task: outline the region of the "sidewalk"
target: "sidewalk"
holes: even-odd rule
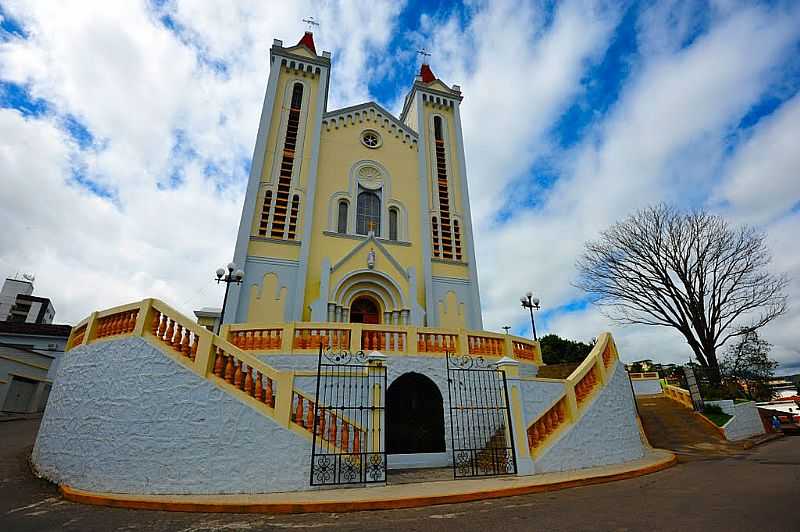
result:
[[[555,490],[602,483],[636,477],[665,469],[677,463],[675,455],[662,449],[648,449],[642,459],[626,463],[567,472],[507,477],[440,481],[365,488],[347,488],[266,494],[208,495],[171,495],[151,496],[87,492],[61,485],[60,490],[66,499],[87,504],[143,509],[198,512],[264,513],[275,514],[318,512],[337,512],[407,508],[439,504],[464,502]]]

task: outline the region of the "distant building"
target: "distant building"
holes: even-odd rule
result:
[[[776,377],[769,380],[768,385],[772,391],[773,397],[778,399],[792,397],[796,395],[798,391],[797,387],[788,377]]]
[[[220,308],[203,307],[203,308],[194,311],[198,324],[215,333],[219,323],[221,312]]]
[[[48,298],[33,296],[32,278],[20,279],[12,278],[6,279],[0,294],[0,413],[31,413],[43,410],[72,326],[52,324],[56,312]]]
[[[55,310],[49,298],[33,296],[33,286],[32,277],[23,279],[11,278],[6,279],[0,292],[0,321],[4,321],[51,324],[55,315]]]

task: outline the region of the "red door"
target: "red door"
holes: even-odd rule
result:
[[[354,300],[351,305],[350,314],[350,323],[357,323],[376,324],[380,323],[380,312],[377,304],[373,299],[363,296]]]

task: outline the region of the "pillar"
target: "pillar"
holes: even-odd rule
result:
[[[387,379],[384,377],[387,371],[386,367],[387,357],[378,351],[374,351],[368,355],[368,373],[371,390],[371,406],[382,407],[382,409],[373,409],[371,412],[371,424],[372,430],[364,444],[368,453],[381,453],[385,452],[385,438],[386,430],[385,421],[386,393]],[[384,483],[386,478],[386,469],[389,465],[384,462]]]
[[[496,364],[499,370],[503,371],[505,375],[511,426],[513,430],[513,439],[518,475],[532,475],[534,471],[534,465],[527,442],[527,431],[522,400],[523,396],[519,376],[519,362],[508,357],[503,357]]]

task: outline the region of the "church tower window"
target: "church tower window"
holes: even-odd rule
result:
[[[389,240],[395,241],[398,240],[398,210],[392,207],[389,211]]]
[[[440,255],[439,239],[438,234],[438,222],[436,217],[432,217],[432,225],[433,247],[433,252],[435,257],[439,257]]]
[[[290,214],[290,218],[288,231],[287,238],[291,240],[295,239],[296,231],[297,221],[299,209],[299,196],[294,194],[292,201],[291,209]]]
[[[380,224],[381,202],[380,197],[375,192],[367,191],[363,191],[358,194],[357,203],[356,230],[357,234],[366,235],[371,231],[376,235],[380,235]]]
[[[267,234],[269,220],[269,216],[271,207],[272,199],[272,191],[268,189],[265,193],[260,222],[260,225],[258,231],[259,236],[265,237]]]
[[[434,135],[438,200],[441,228],[442,257],[452,259],[453,257],[453,246],[451,230],[451,222],[446,160],[445,144],[443,134],[443,123],[441,117],[437,116],[434,119]],[[438,241],[436,228],[432,228],[434,235],[434,242]]]
[[[453,223],[454,238],[455,248],[455,260],[462,260],[461,240],[460,229],[458,220],[454,220]]]
[[[303,94],[303,84],[295,83],[292,89],[292,94],[289,112],[277,190],[276,194],[272,228],[271,234],[273,238],[284,238],[284,234],[289,206],[289,197],[300,117]],[[294,239],[294,231],[290,229],[290,237],[287,233],[287,238]]]
[[[348,205],[346,201],[341,201],[338,203],[337,224],[337,232],[343,234],[347,233]]]

